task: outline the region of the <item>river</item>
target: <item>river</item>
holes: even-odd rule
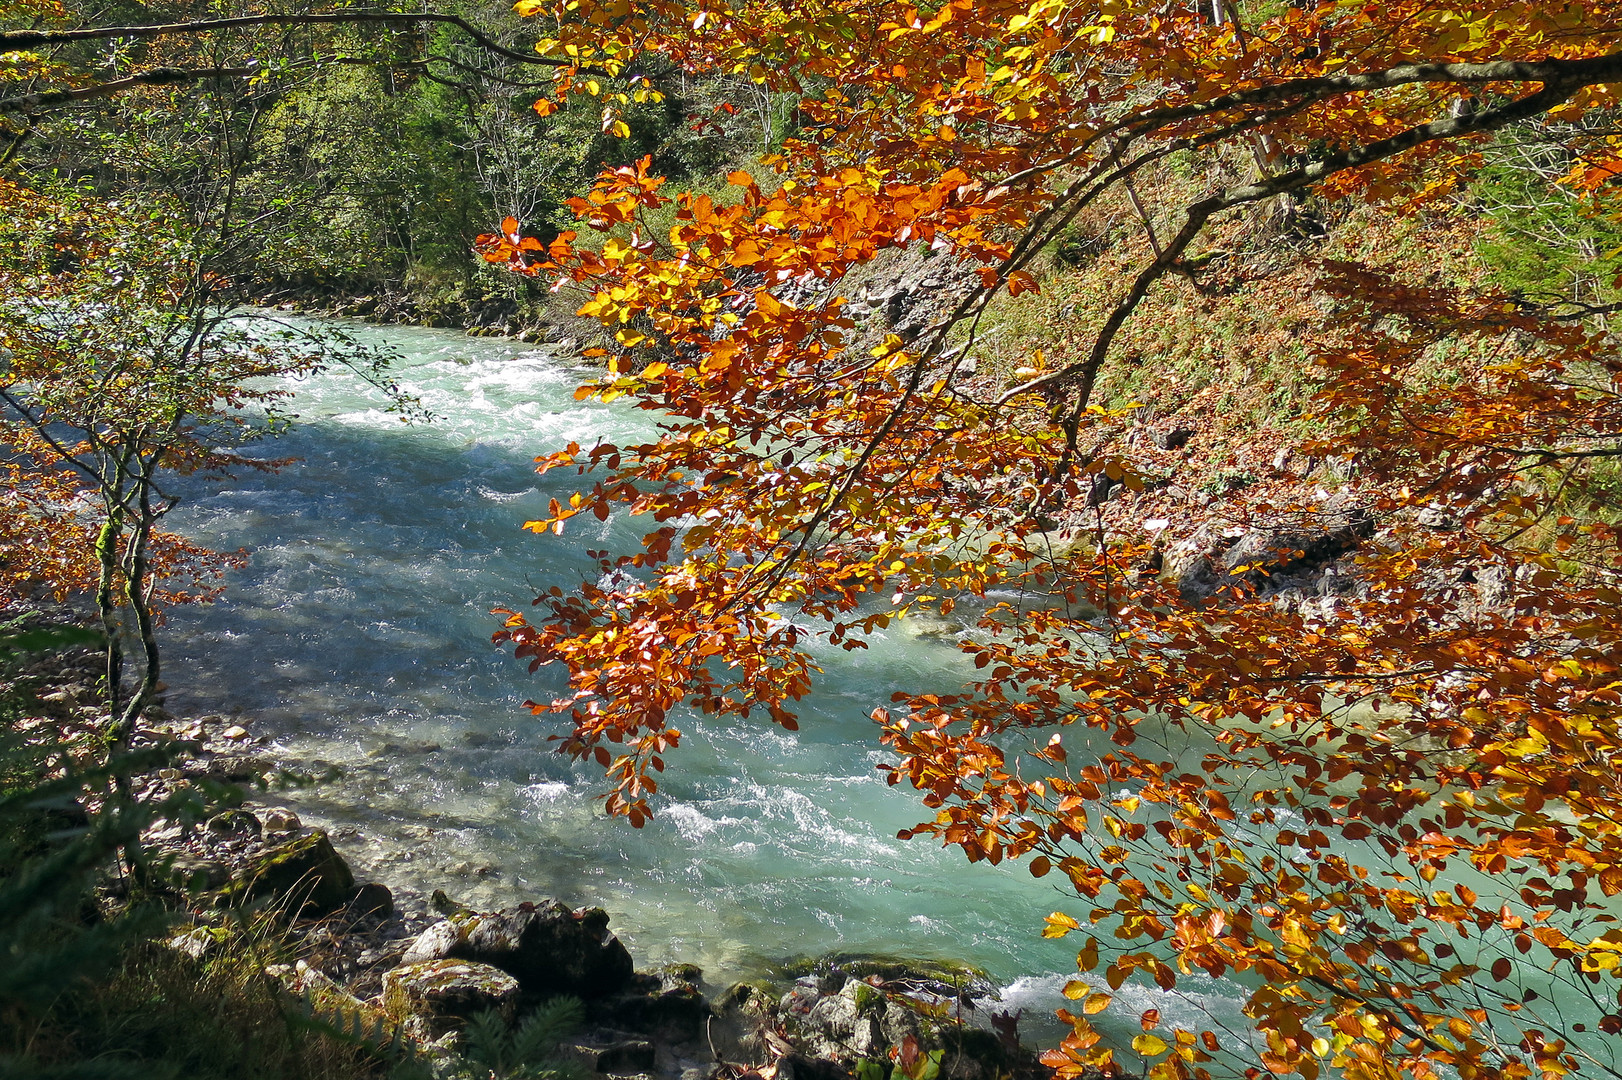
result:
[[[344,324],[345,331],[398,352],[397,379],[439,419],[404,425],[377,389],[343,368],[296,384],[294,430],[245,452],[298,460],[274,473],[245,472],[226,484],[189,481],[171,524],[211,547],[249,553],[218,602],[172,610],[167,624],[169,704],[180,711],[237,715],[291,768],[333,778],[285,793],[307,820],[331,827],[343,850],[377,877],[487,905],[548,896],[605,906],[640,964],[694,961],[715,985],[760,974],[784,959],[846,949],[955,960],[985,968],[1003,988],[1003,1009],[1024,1008],[1026,1038],[1052,1039],[1059,986],[1074,974],[1074,946],[1040,938],[1043,917],[1068,899],[1023,868],[967,864],[959,853],[895,837],[928,813],[906,789],[885,786],[870,711],[898,689],[956,688],[971,671],[951,639],[899,621],[859,653],[828,649],[818,690],[804,705],[798,734],[751,723],[687,717],[653,822],[639,830],[600,812],[601,774],[550,751],[562,720],[529,715],[522,701],[547,698],[561,687],[549,668],[535,674],[491,643],[496,606],[521,606],[550,584],[571,588],[590,570],[584,548],[630,549],[646,524],[621,516],[538,537],[520,527],[568,489],[572,475],[536,476],[531,459],[567,443],[630,438],[649,429],[648,413],[573,400],[591,371],[518,343],[426,329]],[[1150,1001],[1163,1012],[1237,1009],[1237,987]]]

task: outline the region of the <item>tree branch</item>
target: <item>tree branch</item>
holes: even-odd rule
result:
[[[269,25],[340,25],[369,22],[406,24],[427,22],[456,26],[486,51],[520,63],[554,67],[571,67],[572,62],[509,49],[483,33],[459,16],[434,12],[398,13],[375,11],[347,12],[311,14],[271,14],[164,24],[80,28],[65,30],[20,30],[0,32],[0,51],[22,50],[77,41],[116,38],[143,38],[211,33],[217,31]]]
[[[122,79],[69,90],[52,90],[0,99],[0,112],[27,112],[69,102],[115,95],[142,85],[162,86],[200,81],[211,78],[230,78],[249,77],[262,73],[265,69],[256,62],[241,67],[190,69],[171,67],[160,67],[137,73]]]

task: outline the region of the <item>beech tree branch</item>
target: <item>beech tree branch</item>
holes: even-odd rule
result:
[[[214,78],[252,77],[265,69],[255,62],[244,66],[189,69],[174,67],[162,67],[136,73],[125,78],[74,89],[44,91],[0,99],[0,112],[26,112],[76,101],[111,96],[144,85],[160,86],[180,84]]]
[[[572,62],[508,49],[459,16],[435,12],[403,13],[361,10],[332,13],[295,14],[270,14],[163,24],[93,27],[59,30],[19,30],[0,32],[0,52],[89,40],[120,38],[146,39],[167,36],[203,34],[218,31],[268,25],[340,25],[360,23],[410,24],[427,22],[454,26],[466,34],[484,50],[519,63],[553,67],[570,67]]]

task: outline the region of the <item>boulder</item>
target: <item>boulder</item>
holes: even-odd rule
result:
[[[1035,1075],[1036,1060],[1018,1046],[1017,1032],[1009,1022],[1006,1037],[962,1021],[975,1013],[975,1001],[995,993],[985,973],[950,963],[908,961],[884,956],[837,954],[806,962],[815,971],[798,979],[778,1003],[778,1015],[772,1016],[769,1001],[759,1002],[755,988],[739,985],[717,1000],[718,1030],[742,1049],[751,1048],[750,1037],[768,1040],[779,1022],[792,1041],[792,1048],[809,1061],[831,1062],[850,1069],[862,1062],[886,1062],[911,1046],[924,1055],[938,1055],[941,1080],[992,1080],[1010,1075]],[[988,1017],[995,1024],[1003,1014]]]
[[[707,1033],[721,1060],[763,1065],[774,1056],[765,1035],[777,1027],[778,1002],[764,986],[750,983],[736,983],[720,995],[713,1004],[715,1020]]]
[[[883,1059],[889,1046],[882,1027],[889,1001],[883,991],[860,979],[851,979],[837,994],[822,998],[798,1022],[798,1033],[809,1051],[816,1057],[849,1062],[861,1059]]]
[[[387,886],[380,883],[368,883],[360,886],[348,902],[347,909],[352,918],[387,918],[394,913],[394,901],[392,892]]]
[[[489,965],[471,961],[435,960],[403,965],[384,974],[382,995],[385,1012],[398,1023],[419,1017],[434,1038],[458,1029],[472,1016],[494,1009],[509,1023],[514,1016],[521,991],[518,981],[506,973]]]
[[[258,900],[267,900],[296,914],[302,911],[323,914],[338,911],[345,906],[354,890],[354,878],[349,866],[336,851],[325,831],[317,830],[267,849],[256,855],[236,873],[222,892],[222,897],[234,906]]]
[[[904,992],[923,992],[939,997],[984,997],[994,992],[995,986],[986,971],[953,961],[911,959],[882,954],[834,952],[810,959],[803,959],[790,965],[789,972],[801,976],[817,976],[827,992],[835,992],[849,979],[861,979]]]
[[[1366,508],[1338,498],[1316,511],[1292,515],[1288,521],[1242,529],[1204,526],[1166,549],[1161,576],[1176,583],[1183,600],[1190,602],[1211,597],[1224,587],[1246,582],[1266,596],[1303,583],[1298,578],[1318,574],[1339,558],[1356,550],[1361,542],[1374,534],[1374,519]]]
[[[447,958],[465,959],[490,964],[518,978],[526,991],[544,994],[568,993],[585,998],[603,997],[626,988],[632,980],[633,961],[622,943],[606,929],[610,916],[601,907],[573,911],[554,900],[538,904],[526,903],[496,912],[485,913],[461,911],[425,930],[405,954],[408,962]]]
[[[652,1036],[671,1043],[696,1042],[704,1038],[712,1013],[709,1003],[698,988],[703,974],[696,966],[688,964],[670,964],[653,972],[636,974],[627,991],[608,1000],[604,1011],[610,1022],[618,1027]]]

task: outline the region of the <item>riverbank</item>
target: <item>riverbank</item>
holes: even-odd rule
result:
[[[563,355],[575,355],[602,336],[602,328],[594,321],[574,315],[575,302],[549,294],[542,303],[516,297],[509,282],[506,287],[474,284],[450,294],[425,295],[398,285],[352,290],[329,287],[270,285],[249,288],[247,299],[254,306],[315,318],[352,318],[382,326],[408,326],[459,331],[470,337],[504,338],[523,343],[550,345]]]
[[[571,908],[537,895],[492,911],[474,911],[439,890],[428,896],[400,883],[360,881],[327,831],[306,826],[275,791],[298,780],[238,721],[171,714],[156,706],[145,716],[135,739],[136,750],[168,746],[182,751],[170,764],[131,778],[135,798],[155,806],[188,791],[211,812],[160,817],[143,831],[144,872],[101,889],[106,914],[138,897],[161,902],[172,915],[155,941],[193,964],[241,966],[250,952],[280,989],[280,1008],[362,1020],[362,1028],[398,1033],[447,1076],[455,1074],[469,1018],[490,1009],[515,1025],[561,994],[584,1002],[582,1024],[552,1051],[598,1075],[694,1080],[759,1076],[839,1077],[858,1069],[919,1079],[981,1080],[1037,1073],[1034,1055],[1018,1046],[1017,1020],[988,1007],[991,981],[971,968],[867,956],[828,956],[786,965],[769,980],[712,987],[695,965],[677,963],[639,971],[601,908]],[[94,689],[100,656],[79,647],[37,658],[22,674],[35,698],[21,729],[71,734],[83,744],[95,744],[101,718]]]

